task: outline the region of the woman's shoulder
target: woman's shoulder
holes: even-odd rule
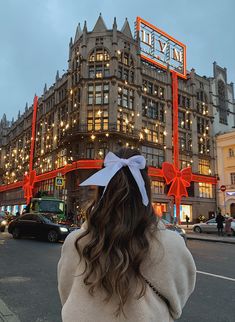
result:
[[[78,239],[85,231],[85,229],[81,228],[79,229],[77,229],[70,233],[69,234],[66,238],[63,245],[62,250],[64,250],[70,248],[70,249],[74,246],[75,248],[75,243]]]

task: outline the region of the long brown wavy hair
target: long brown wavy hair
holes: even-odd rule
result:
[[[130,294],[130,281],[135,279],[136,285],[140,285],[140,290],[136,298],[142,297],[146,291],[146,283],[140,269],[141,264],[146,257],[150,246],[147,235],[155,232],[157,225],[157,220],[152,208],[151,199],[151,188],[149,178],[147,172],[147,168],[140,170],[144,181],[146,190],[149,200],[149,204],[145,207],[142,202],[142,198],[135,180],[132,175],[127,166],[121,168],[110,181],[103,196],[104,187],[98,187],[97,196],[92,209],[87,216],[87,229],[76,240],[75,244],[81,259],[85,261],[84,280],[85,285],[89,286],[90,295],[94,295],[95,289],[103,289],[106,294],[105,300],[109,301],[113,295],[118,299],[118,306],[115,313],[118,315],[122,312],[124,314],[124,306]],[[141,153],[136,149],[122,148],[116,155],[121,158],[127,159]],[[82,243],[82,248],[79,242],[86,236]]]

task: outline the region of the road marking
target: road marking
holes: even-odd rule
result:
[[[0,321],[7,322],[20,322],[19,318],[10,310],[4,302],[0,299]]]
[[[18,276],[10,276],[8,277],[0,278],[0,283],[9,283],[22,282],[26,282],[31,280],[32,279],[28,277]]]
[[[197,273],[211,276],[219,278],[228,280],[233,281],[235,282],[235,279],[233,278],[228,277],[214,274],[201,271],[197,271]]]

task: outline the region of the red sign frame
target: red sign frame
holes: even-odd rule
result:
[[[155,33],[158,37],[158,41],[160,45],[160,50],[158,50],[158,56],[149,54],[145,52],[142,46],[140,55],[142,59],[148,61],[148,62],[166,70],[169,68],[170,71],[175,72],[177,76],[185,79],[187,78],[186,73],[186,45],[179,41],[174,38],[158,28],[145,20],[137,16],[136,21],[136,30],[140,38],[141,26],[148,28],[154,35]],[[168,58],[170,63],[164,62],[160,57],[162,53],[169,46],[174,46],[173,50],[175,50],[175,55],[179,52],[182,57],[182,72],[178,71],[176,65],[174,69],[174,67],[171,63],[174,59],[170,59],[171,55],[169,52],[169,58]],[[152,47],[150,44],[150,40],[148,40],[147,43],[148,46]],[[140,40],[143,46],[146,42]],[[154,36],[150,37],[153,39]],[[162,41],[166,41],[165,43]],[[170,53],[170,48],[169,51]]]

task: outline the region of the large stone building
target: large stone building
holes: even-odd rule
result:
[[[88,159],[103,159],[108,150],[115,151],[123,146],[138,147],[147,159],[149,165],[160,168],[164,161],[173,162],[172,131],[172,102],[171,73],[167,70],[163,70],[140,59],[139,43],[133,36],[127,19],[121,30],[117,29],[116,19],[111,30],[107,28],[100,15],[92,31],[88,31],[85,23],[83,29],[78,25],[74,39],[70,41],[68,71],[60,77],[58,71],[54,84],[48,88],[45,84],[43,95],[39,99],[36,127],[36,140],[34,158],[34,168],[39,175],[62,167],[77,160]],[[213,128],[222,121],[224,125],[229,122],[229,126],[234,126],[234,109],[233,86],[226,83],[226,71],[222,80],[217,71],[223,70],[214,63],[214,78],[201,77],[193,70],[187,73],[187,78],[179,80],[178,98],[179,108],[179,147],[180,169],[191,165],[193,173],[208,177],[216,175],[214,134],[218,129]],[[6,185],[23,179],[24,172],[28,170],[31,135],[31,128],[33,109],[26,106],[25,111],[15,122],[8,123],[4,115],[0,127],[1,137],[0,165],[1,169],[0,176],[1,184]],[[182,199],[181,215],[184,221],[186,212],[194,222],[200,214],[209,217],[216,209],[216,188],[211,183],[193,182],[188,190],[190,197]],[[76,170],[66,174],[66,189],[57,191],[53,179],[36,182],[35,191],[46,191],[50,194],[60,196],[67,199],[68,209],[85,204],[90,190],[86,188],[80,188],[79,184],[92,170]],[[174,214],[172,199],[166,196],[166,188],[163,178],[153,177],[152,184],[154,207],[158,213],[166,212]],[[22,187],[0,192],[0,206],[25,204]],[[227,99],[225,106],[220,99],[221,95]],[[225,93],[221,81],[229,92]]]

